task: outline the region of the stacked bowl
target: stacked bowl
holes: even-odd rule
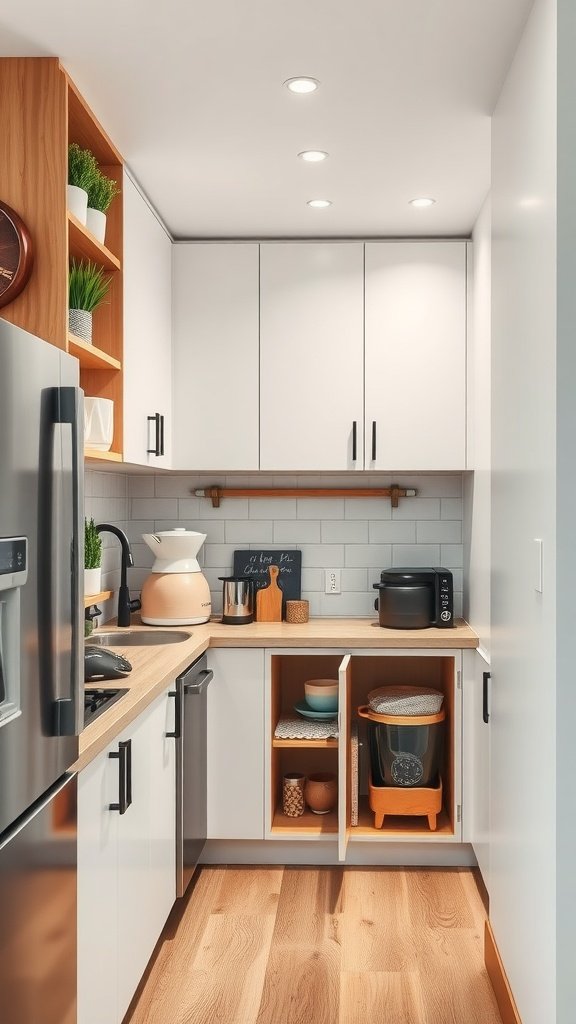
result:
[[[297,703],[294,708],[302,716],[319,720],[336,718],[338,710],[338,681],[331,679],[315,679],[304,682],[305,700]]]

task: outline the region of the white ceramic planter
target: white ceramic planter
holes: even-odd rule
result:
[[[86,225],[88,196],[87,192],[83,189],[77,186],[71,185],[67,185],[67,202],[68,210],[84,225]]]
[[[109,451],[113,442],[114,424],[114,404],[112,400],[93,397],[84,397],[84,443],[86,447],[102,451]]]
[[[84,592],[85,596],[92,596],[101,592],[101,567],[84,569]]]
[[[85,310],[73,309],[69,309],[69,331],[76,336],[92,345],[92,334],[93,316],[91,312]]]
[[[90,207],[88,207],[86,217],[86,225],[88,229],[101,244],[104,244],[106,228],[106,214],[100,211]]]

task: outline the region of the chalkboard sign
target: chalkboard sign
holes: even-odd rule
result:
[[[256,589],[261,589],[267,586],[270,582],[268,567],[276,564],[279,568],[278,583],[283,592],[283,612],[285,612],[285,600],[299,600],[301,596],[301,574],[302,552],[298,550],[246,550],[234,552],[233,574],[253,578],[256,584]]]

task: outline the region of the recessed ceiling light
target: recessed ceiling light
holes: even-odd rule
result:
[[[324,208],[332,206],[332,201],[325,199],[315,199],[307,201],[307,205],[308,205],[314,208]]]
[[[318,80],[310,77],[298,77],[294,78],[290,78],[283,83],[291,92],[299,94],[305,94],[313,92],[319,87],[320,83]]]
[[[309,162],[319,162],[323,161],[328,158],[329,154],[325,151],[313,150],[309,150],[298,153],[298,157],[304,161]]]
[[[418,197],[420,198],[415,198],[409,201],[409,204],[415,207],[427,207],[435,204],[436,200],[432,198],[426,197]]]

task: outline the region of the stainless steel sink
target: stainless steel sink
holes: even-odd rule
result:
[[[193,634],[183,631],[174,631],[159,629],[149,629],[151,630],[109,632],[93,634],[87,640],[88,644],[99,645],[106,647],[145,646],[159,645],[179,643],[189,639]]]

